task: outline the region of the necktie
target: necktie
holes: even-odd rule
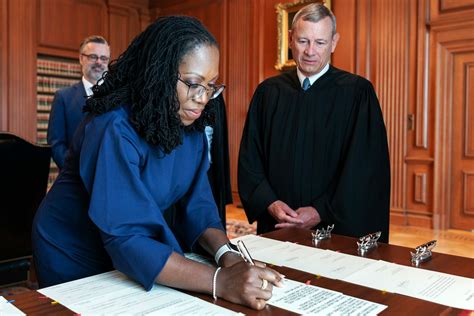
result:
[[[311,86],[309,79],[309,78],[306,77],[303,82],[303,87],[302,85],[303,90],[307,91],[306,90]]]

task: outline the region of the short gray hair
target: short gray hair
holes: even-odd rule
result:
[[[85,46],[89,43],[93,43],[104,44],[108,46],[110,46],[109,45],[105,38],[99,35],[93,35],[86,37],[81,43],[79,49],[79,51],[81,54]]]
[[[304,7],[297,12],[294,17],[292,23],[291,28],[293,29],[297,21],[301,19],[304,21],[308,21],[316,23],[325,18],[330,16],[332,23],[332,35],[336,34],[336,18],[332,12],[322,3],[313,3]]]

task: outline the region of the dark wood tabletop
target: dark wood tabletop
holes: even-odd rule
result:
[[[402,295],[385,292],[342,281],[317,276],[300,271],[282,267],[273,267],[290,279],[302,282],[309,282],[313,285],[340,292],[344,294],[389,306],[380,315],[400,315],[404,314],[429,315],[455,315],[464,314],[464,311],[446,306]],[[263,235],[265,237],[298,243],[304,245],[337,251],[348,254],[357,255],[357,239],[333,234],[331,239],[319,242],[317,246],[312,243],[311,231],[302,229],[289,228],[276,231]],[[12,303],[28,315],[74,315],[75,313],[35,291],[5,297],[9,300],[16,300]],[[474,259],[437,253],[434,247],[432,260],[421,264],[418,268],[467,277],[474,278]],[[364,256],[373,259],[382,260],[403,265],[411,266],[410,248],[380,243],[377,248],[371,250]],[[219,298],[215,303],[226,308],[249,315],[294,315],[290,312],[270,306],[261,311],[256,311],[243,306],[230,303]],[[186,292],[210,302],[214,301],[211,296],[190,292]],[[420,244],[428,241],[420,240]]]

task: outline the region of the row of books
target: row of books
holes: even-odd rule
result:
[[[54,93],[59,89],[66,87],[68,87],[78,82],[78,79],[74,79],[58,78],[40,75],[38,75],[37,78],[37,92],[40,93]]]
[[[81,77],[81,67],[77,60],[71,59],[63,59],[50,56],[39,55],[37,61],[37,142],[43,144],[47,144],[47,133],[49,118],[51,107],[54,97],[54,93],[59,89],[70,86],[78,82]],[[54,182],[58,174],[58,168],[51,159],[50,172],[48,182],[48,190]]]
[[[75,62],[66,62],[62,60],[52,59],[49,57],[39,57],[37,63],[37,70],[38,74],[42,74],[59,76],[70,77],[81,77],[81,67],[79,63]]]

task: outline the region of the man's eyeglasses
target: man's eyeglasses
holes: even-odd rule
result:
[[[194,100],[199,98],[203,96],[204,93],[206,93],[209,100],[213,99],[217,97],[222,93],[225,88],[224,84],[220,85],[216,85],[209,88],[206,87],[200,84],[195,84],[189,83],[185,81],[180,78],[178,78],[179,81],[185,84],[188,88],[187,96],[189,100],[190,99]]]
[[[100,56],[99,56],[95,54],[84,54],[82,53],[80,54],[86,57],[87,57],[88,61],[93,62],[97,62],[99,58],[102,62],[108,62],[110,59],[110,57],[104,55]]]

